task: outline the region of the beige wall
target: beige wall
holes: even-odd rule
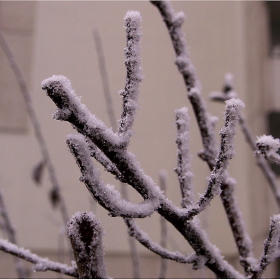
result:
[[[70,79],[77,94],[82,96],[82,100],[92,112],[109,126],[109,119],[106,113],[106,108],[92,33],[92,28],[97,28],[102,40],[110,82],[110,86],[116,112],[120,117],[121,107],[121,99],[118,94],[125,84],[125,69],[123,61],[123,50],[125,46],[125,35],[123,18],[127,10],[139,10],[143,19],[142,64],[144,77],[139,100],[140,109],[137,115],[130,150],[134,152],[146,173],[158,183],[158,173],[160,169],[166,169],[168,176],[167,197],[180,206],[180,193],[174,170],[176,163],[176,128],[174,122],[174,110],[183,106],[190,107],[183,82],[174,64],[174,55],[166,29],[155,7],[146,1],[82,2],[74,2],[38,1],[32,6],[34,19],[31,23],[18,23],[23,26],[31,24],[32,28],[31,45],[17,55],[30,58],[31,70],[27,75],[34,105],[61,184],[70,216],[77,211],[87,211],[94,209],[105,230],[104,245],[108,256],[120,253],[127,255],[128,249],[126,229],[121,219],[108,217],[107,212],[98,206],[93,206],[86,189],[78,180],[80,173],[65,144],[66,134],[74,132],[69,124],[54,121],[51,116],[56,108],[40,88],[42,80],[54,74],[63,74]],[[176,11],[183,10],[186,14],[184,28],[191,58],[197,70],[209,111],[220,119],[217,125],[217,133],[222,124],[224,105],[208,103],[208,94],[212,91],[220,90],[225,72],[231,72],[239,95],[247,104],[244,114],[253,126],[253,132],[259,135],[265,132],[263,99],[265,81],[264,74],[267,46],[264,42],[267,21],[263,2],[216,1],[190,2],[172,2]],[[26,134],[15,135],[0,133],[1,148],[0,175],[2,187],[12,219],[18,231],[19,245],[42,251],[57,248],[61,229],[60,215],[50,207],[47,197],[50,185],[46,173],[42,187],[37,188],[33,183],[30,174],[33,167],[41,158],[30,123],[24,122],[27,127]],[[268,217],[274,213],[273,207],[262,212],[262,221],[255,219],[255,199],[260,199],[260,203],[267,203],[273,199],[266,195],[269,191],[261,175],[251,176],[259,171],[250,166],[254,160],[240,132],[236,144],[237,156],[232,162],[230,168],[231,175],[237,179],[236,189],[240,206],[250,234],[259,240],[258,247],[263,242],[268,226]],[[212,242],[218,246],[227,257],[236,257],[236,249],[218,196],[201,218]],[[194,117],[192,112],[191,147],[193,158],[194,181],[197,193],[204,191],[209,173],[207,166],[195,155],[202,147]],[[150,218],[139,221],[142,229],[146,230],[155,241],[159,241],[159,216],[155,214]],[[169,249],[191,252],[190,246],[170,227]],[[105,173],[102,177],[105,182],[114,184],[115,180]],[[14,6],[13,13],[26,13],[18,7],[19,3],[11,2]],[[133,201],[141,201],[140,196],[132,191],[129,194]],[[139,245],[139,252],[147,254],[147,250]],[[255,226],[258,221],[259,227],[256,234]],[[16,46],[21,43],[13,43],[11,38],[10,42]],[[255,14],[263,20],[256,20]]]

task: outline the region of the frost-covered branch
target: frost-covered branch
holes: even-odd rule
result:
[[[135,11],[128,11],[125,17],[125,23],[127,44],[125,50],[125,64],[127,72],[126,77],[126,83],[124,89],[120,93],[123,98],[123,110],[119,124],[118,133],[122,138],[127,147],[129,140],[132,134],[132,128],[138,106],[137,101],[139,93],[139,86],[142,80],[142,77],[140,64],[141,60],[140,55],[140,43],[142,35],[140,29],[140,25],[141,17],[139,12]]]
[[[263,155],[268,161],[280,164],[280,155],[276,152],[279,150],[280,146],[280,140],[278,139],[273,138],[271,135],[265,135],[258,137],[258,138],[256,142],[256,153],[259,155]]]
[[[262,153],[255,153],[257,161],[258,166],[259,166],[268,182],[272,192],[274,196],[278,206],[280,209],[280,192],[279,185],[277,184],[275,175],[270,166],[263,158]],[[210,99],[214,101],[224,101],[230,99],[232,95],[237,97],[237,94],[234,89],[233,82],[233,75],[229,73],[225,75],[225,80],[223,88],[221,92],[214,92],[210,94]],[[247,124],[246,120],[240,112],[239,117],[239,124],[247,142],[253,151],[256,151],[256,142]]]
[[[140,229],[136,223],[134,219],[125,218],[124,219],[129,231],[128,231],[130,235],[137,239],[142,245],[151,251],[157,254],[163,258],[169,259],[181,263],[194,263],[196,260],[196,256],[193,252],[193,254],[184,255],[178,252],[171,252],[164,248],[160,245],[156,243],[151,240],[147,233]]]
[[[181,27],[183,17],[182,13],[175,13],[169,1],[162,0],[164,1],[151,1],[158,9],[167,27],[173,46],[176,56],[176,62],[179,71],[182,75],[188,94],[188,96],[195,114],[202,139],[203,150],[200,154],[201,158],[206,161],[212,171],[215,165],[215,161],[218,151],[214,135],[214,126],[217,119],[209,115],[206,110],[206,106],[204,101],[202,98],[200,90],[200,84],[196,76],[194,68],[189,57],[183,31]],[[235,197],[225,197],[224,192],[229,186],[224,181],[221,186],[222,191],[221,196],[222,202],[232,230],[237,248],[241,242],[241,244],[246,244],[246,248],[244,257],[252,255],[252,248],[246,240],[249,238],[244,227],[235,227],[242,223],[242,217],[238,208],[237,204],[229,205],[227,201],[235,200]],[[233,192],[231,191],[226,194],[233,196]],[[245,272],[247,273],[249,268],[246,265]]]
[[[91,115],[84,105],[80,103],[73,90],[68,79],[60,76],[43,81],[43,88],[57,105],[60,112],[53,117],[61,116],[65,116],[61,119],[70,121],[76,127],[78,131],[82,133],[93,141],[116,166],[120,172],[126,174],[127,182],[142,195],[144,199],[155,200],[154,210],[156,209],[159,202],[160,206],[157,211],[176,227],[183,236],[188,240],[192,247],[202,252],[211,259],[216,261],[205,264],[218,275],[225,277],[233,278],[240,277],[240,274],[236,271],[227,263],[223,260],[218,252],[213,253],[211,249],[213,245],[209,244],[208,240],[196,233],[197,229],[191,225],[188,226],[189,230],[186,230],[185,222],[182,220],[183,214],[170,201],[166,200],[159,188],[155,184],[150,177],[145,174],[136,160],[134,155],[126,150],[122,150],[114,145],[116,143],[113,132],[107,129],[105,125],[99,120]],[[197,237],[193,240],[193,234]],[[66,114],[60,113],[65,112]]]
[[[130,202],[126,201],[122,199],[120,193],[115,190],[113,186],[106,185],[100,180],[100,176],[98,168],[94,165],[90,157],[87,145],[85,139],[82,135],[69,135],[67,141],[68,146],[71,152],[75,158],[80,169],[82,174],[81,181],[84,182],[87,188],[92,195],[103,207],[109,211],[111,216],[118,216],[134,218],[143,218],[151,215],[155,211],[158,206],[158,202],[151,199],[147,199],[143,202],[138,204],[134,204]]]
[[[59,206],[60,210],[64,224],[66,225],[68,219],[68,215],[67,211],[66,204],[61,194],[61,188],[57,178],[56,172],[50,157],[45,140],[43,136],[37,116],[34,109],[30,93],[20,68],[14,56],[12,51],[7,42],[4,36],[2,31],[0,29],[0,44],[7,58],[11,68],[14,73],[17,82],[25,102],[26,108],[28,114],[34,130],[35,136],[39,145],[43,159],[43,161],[46,165],[48,172],[52,188],[50,192],[50,199],[53,206]]]
[[[177,133],[177,137],[176,141],[178,149],[177,156],[177,161],[178,163],[175,169],[176,174],[177,173],[179,181],[181,191],[182,201],[181,205],[185,208],[193,204],[194,202],[194,188],[192,182],[193,174],[191,170],[191,163],[189,147],[189,120],[188,109],[184,107],[175,111],[176,119]]]
[[[96,50],[98,58],[101,77],[103,85],[103,92],[105,97],[106,103],[107,111],[113,131],[117,131],[117,121],[115,116],[113,103],[109,87],[109,81],[107,72],[106,67],[105,58],[103,53],[102,42],[97,30],[96,29],[93,33],[96,46]],[[127,187],[125,183],[125,178],[121,175],[119,171],[111,161],[102,153],[100,149],[99,150],[91,141],[91,145],[89,145],[91,152],[91,156],[95,157],[95,159],[101,163],[108,172],[116,176],[121,182],[121,194],[124,199],[128,201],[129,200],[127,191]],[[137,250],[136,244],[136,240],[132,237],[128,235],[128,241],[130,249],[132,262],[133,272],[133,278],[136,279],[140,278],[140,273],[139,256]]]
[[[103,257],[104,253],[103,254],[102,239],[103,231],[100,222],[96,218],[93,213],[77,212],[71,219],[68,224],[68,229],[67,233],[71,243],[73,249],[74,255],[77,265],[78,272],[79,274],[79,278],[90,279],[108,278]]]
[[[280,233],[280,215],[279,214],[273,216],[270,221],[270,230],[267,238],[264,244],[264,249],[263,254],[260,260],[259,266],[253,273],[251,278],[260,278],[262,275],[267,266],[277,258],[280,256],[280,247],[279,243]]]
[[[61,273],[67,275],[77,278],[78,278],[78,273],[76,267],[70,267],[64,264],[59,263],[51,261],[50,260],[46,258],[42,258],[26,249],[18,247],[18,246],[6,240],[0,239],[0,250],[32,263],[36,265],[32,268],[36,271],[46,271],[48,270]]]
[[[167,237],[168,233],[167,226],[167,222],[165,218],[161,216],[160,217],[160,245],[164,248],[166,248],[167,244]],[[162,191],[165,193],[167,188],[167,176],[165,171],[163,170],[161,170],[159,174],[159,185]],[[165,278],[167,270],[167,261],[165,258],[161,258],[160,268],[159,279],[161,279]]]
[[[77,130],[92,141],[106,156],[126,178],[129,185],[139,192],[145,200],[153,201],[153,207],[157,212],[168,220],[185,238],[200,256],[203,256],[204,264],[212,270],[218,277],[239,278],[243,276],[230,266],[222,257],[219,251],[216,250],[214,245],[210,243],[206,234],[198,225],[184,219],[184,215],[185,211],[177,208],[173,203],[166,199],[158,187],[149,176],[146,175],[132,153],[127,151],[119,136],[113,133],[111,129],[107,129],[104,123],[91,114],[75,94],[68,79],[62,76],[54,76],[42,82],[43,88],[58,107],[58,109],[53,118],[70,122]],[[210,128],[213,128],[212,121]],[[81,163],[80,167],[84,166]]]
[[[221,142],[220,149],[216,163],[210,176],[208,186],[206,191],[196,204],[192,209],[188,211],[187,217],[190,218],[196,215],[202,211],[208,205],[215,195],[219,195],[221,192],[221,185],[224,180],[224,173],[228,166],[230,159],[234,156],[233,141],[234,136],[236,132],[236,126],[238,122],[239,110],[245,106],[242,101],[238,99],[231,99],[226,101],[225,124],[220,132],[221,138]]]
[[[125,183],[126,181],[124,177],[116,167],[105,155],[93,142],[88,139],[87,138],[88,148],[90,152],[90,156],[94,157],[104,168],[106,171],[114,175],[120,182]]]

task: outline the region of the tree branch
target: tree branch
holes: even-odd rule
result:
[[[156,210],[159,205],[159,201],[157,198],[153,199],[145,199],[144,202],[138,204],[134,204],[128,201],[122,200],[120,193],[115,190],[112,186],[105,186],[103,182],[99,179],[99,169],[95,166],[91,160],[84,137],[81,135],[69,135],[67,141],[68,146],[71,152],[75,158],[80,169],[82,174],[81,181],[84,182],[87,188],[92,195],[103,207],[109,211],[111,216],[118,216],[134,218],[143,218],[149,216]]]
[[[185,107],[175,111],[176,119],[177,133],[177,137],[176,141],[178,149],[177,154],[177,167],[175,168],[179,181],[182,199],[181,204],[183,208],[186,208],[194,203],[194,188],[192,182],[193,174],[191,170],[191,164],[189,146],[189,120],[188,109]]]
[[[277,258],[280,256],[280,248],[279,244],[280,232],[280,215],[278,214],[279,215],[274,215],[270,220],[270,230],[267,238],[264,244],[264,250],[261,258],[259,264],[258,268],[253,271],[251,278],[255,279],[256,278],[260,278],[262,275],[267,266]]]
[[[50,157],[45,140],[41,131],[40,125],[35,112],[32,102],[31,95],[28,89],[24,78],[19,66],[16,61],[11,49],[8,44],[0,28],[0,44],[7,58],[11,68],[14,73],[17,82],[20,90],[24,99],[27,111],[34,130],[35,136],[39,145],[43,159],[47,167],[50,180],[52,187],[50,194],[50,198],[53,206],[59,206],[63,222],[66,224],[68,220],[68,215],[66,205],[64,200],[61,194],[61,188],[57,178],[56,172]]]
[[[77,278],[78,278],[78,274],[76,268],[77,267],[70,267],[64,264],[59,263],[51,261],[50,260],[46,258],[42,258],[26,249],[18,247],[18,246],[6,240],[0,239],[0,250],[32,263],[35,264],[34,270],[37,271],[44,271],[48,270],[61,273],[67,275]]]
[[[142,35],[140,29],[140,21],[142,20],[139,12],[133,11],[128,11],[125,17],[126,38],[127,44],[125,50],[125,65],[127,70],[126,79],[126,83],[124,89],[120,93],[123,98],[123,110],[119,124],[118,133],[126,144],[124,145],[128,146],[130,138],[132,134],[132,128],[134,121],[136,113],[136,109],[138,108],[137,101],[139,93],[139,88],[142,78],[140,63],[141,62],[140,55],[140,43]]]
[[[199,154],[201,158],[206,161],[210,169],[213,170],[215,163],[215,159],[218,151],[213,130],[215,119],[206,112],[206,107],[200,92],[200,84],[196,76],[194,68],[188,55],[187,48],[185,41],[184,34],[181,28],[184,16],[180,13],[175,13],[169,1],[150,1],[157,7],[167,27],[173,46],[176,56],[176,62],[179,71],[182,75],[188,94],[189,99],[193,108],[196,117],[202,140],[203,148],[203,152]],[[221,196],[222,202],[231,228],[234,235],[235,242],[240,252],[245,254],[240,256],[245,259],[253,255],[251,244],[246,241],[250,239],[244,228],[245,227],[235,226],[243,224],[240,210],[237,208],[237,204],[228,205],[228,201],[235,200],[235,198],[226,197],[224,193],[229,187],[224,181],[221,186],[222,191]],[[250,264],[246,264],[244,268],[246,273],[249,273],[250,269]],[[240,244],[244,244],[247,248],[239,248]],[[232,190],[227,192],[227,195],[233,195]],[[238,214],[235,217],[234,214]]]

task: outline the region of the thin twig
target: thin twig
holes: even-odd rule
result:
[[[3,220],[3,229],[6,233],[9,241],[14,244],[17,245],[16,236],[14,228],[10,220],[4,201],[3,196],[1,189],[0,190],[0,215],[2,216]],[[15,265],[19,278],[28,278],[29,274],[29,271],[24,266],[20,259],[16,258],[13,260],[15,261]]]
[[[280,256],[279,240],[280,234],[280,215],[278,214],[279,215],[274,215],[270,220],[270,230],[267,239],[265,240],[263,253],[259,263],[259,265],[256,269],[256,266],[254,270],[251,277],[252,279],[259,278],[261,277],[263,273],[267,266],[277,258]]]
[[[0,239],[0,250],[32,263],[35,264],[34,270],[37,271],[45,271],[49,270],[71,276],[77,278],[78,278],[78,273],[76,267],[70,267],[64,264],[59,263],[51,261],[50,260],[46,258],[42,258],[26,249],[18,247],[18,246],[6,240]]]
[[[40,125],[33,106],[30,93],[27,87],[25,80],[18,64],[3,34],[2,30],[0,30],[0,44],[7,58],[11,68],[14,73],[17,82],[24,99],[27,111],[34,129],[36,139],[40,147],[42,155],[47,167],[49,175],[50,180],[52,185],[51,196],[53,198],[52,202],[58,204],[64,224],[66,225],[69,216],[68,216],[65,202],[61,193],[61,188],[58,182],[57,176],[46,145],[45,140],[41,131]]]
[[[96,29],[91,33],[93,33],[93,37],[95,42],[97,56],[98,58],[98,63],[102,82],[103,88],[103,92],[105,97],[106,103],[107,111],[113,131],[117,131],[117,125],[115,113],[109,85],[108,73],[107,72],[104,53],[103,51],[102,42],[97,29]]]
[[[164,248],[168,247],[167,246],[167,234],[168,236],[167,227],[167,222],[165,218],[161,216],[160,217],[160,228],[161,226],[160,245]],[[159,278],[162,279],[166,278],[167,268],[168,262],[167,264],[167,259],[161,257]],[[160,180],[159,186],[160,186],[162,191],[165,193],[167,188],[167,181],[166,174],[162,169],[159,174],[159,182]]]
[[[137,249],[135,240],[132,236],[128,235],[128,239],[130,250],[132,260],[133,274],[133,278],[135,279],[139,279],[140,277],[140,264],[139,255]],[[121,184],[121,191],[122,197],[126,200],[128,200],[129,199],[127,191],[127,187],[126,184],[122,183]]]
[[[124,218],[124,219],[129,230],[129,234],[135,238],[144,246],[151,251],[157,254],[163,258],[169,259],[181,263],[194,263],[196,260],[196,254],[194,253],[184,255],[178,252],[171,252],[164,248],[160,245],[150,240],[150,239],[147,233],[139,229],[138,225],[136,224],[134,219],[126,218]]]

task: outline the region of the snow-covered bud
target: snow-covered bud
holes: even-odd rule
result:
[[[107,275],[103,258],[103,254],[102,239],[103,231],[100,223],[96,218],[93,213],[77,212],[68,223],[68,229],[67,234],[70,240],[73,249],[74,255],[77,265],[79,276],[79,278],[95,279],[98,278],[107,278]]]

